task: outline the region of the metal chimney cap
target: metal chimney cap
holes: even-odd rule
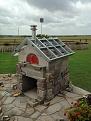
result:
[[[36,29],[37,25],[31,25],[31,30],[36,31],[34,30],[38,30]]]
[[[32,27],[37,27],[37,25],[29,25]]]

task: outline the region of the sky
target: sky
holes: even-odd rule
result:
[[[44,18],[44,23],[42,24],[43,34],[54,35],[90,35],[91,33],[91,0],[0,0],[0,35],[17,35],[19,29],[19,34],[22,35],[31,35],[30,25],[37,25],[37,34],[40,34],[41,32],[41,28],[40,19],[41,17]]]

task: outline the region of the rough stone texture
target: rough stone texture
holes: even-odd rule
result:
[[[41,113],[37,111],[31,115],[32,120],[33,119],[37,119],[40,115]]]
[[[20,95],[17,97],[15,97],[11,96],[12,92],[12,90],[8,92],[8,90],[5,90],[5,87],[3,87],[1,91],[0,89],[0,107],[2,107],[2,113],[0,115],[1,117],[5,116],[9,116],[10,117],[10,121],[36,121],[34,120],[39,121],[61,121],[59,120],[63,118],[66,119],[66,117],[64,117],[64,113],[65,109],[71,106],[71,102],[73,102],[77,100],[79,98],[83,96],[78,94],[72,93],[65,91],[63,95],[61,94],[57,96],[51,100],[47,102],[46,103],[46,99],[44,103],[45,104],[37,104],[37,107],[35,102],[34,104],[34,101],[37,101],[32,99],[31,98],[24,95]],[[8,82],[10,87],[13,87],[13,84],[15,84],[16,84],[15,77],[12,77],[12,80],[9,80],[5,83],[6,81],[3,80],[4,86],[7,85],[8,85]],[[9,76],[5,76],[3,79],[7,78]],[[35,105],[35,107],[32,106],[31,103]],[[2,75],[1,77],[0,75],[0,81],[1,79]],[[14,79],[14,83],[13,83],[13,79]],[[11,82],[12,81],[12,84]]]
[[[15,99],[15,97],[7,97],[7,98],[4,103],[6,105],[7,104],[11,104]]]
[[[44,100],[46,95],[46,91],[39,90],[37,91],[38,97],[39,99]]]
[[[40,112],[43,112],[46,108],[46,107],[42,105],[39,105],[35,107],[36,110]]]
[[[52,105],[47,109],[47,113],[50,114],[52,114],[58,111],[62,108],[62,105],[59,103],[55,103],[57,104]]]
[[[13,108],[11,109],[13,110],[10,110],[4,113],[6,116],[6,114],[10,117],[14,116],[18,116],[22,115],[23,112],[22,109],[15,107]]]
[[[63,117],[58,113],[60,112],[57,112],[51,115],[51,117],[56,121],[61,121],[59,120]]]
[[[15,101],[13,103],[14,106],[17,107],[24,109],[26,108],[27,98],[28,97],[17,97]]]
[[[48,67],[46,67],[46,72],[42,72],[42,68],[44,67],[41,67],[41,69],[38,67],[36,67],[38,69],[34,69],[36,68],[34,67],[36,66],[34,66],[30,64],[30,65],[26,63],[25,67],[24,64],[25,63],[18,63],[17,66],[18,64],[17,68],[18,82],[19,82],[23,83],[21,84],[22,86],[20,90],[22,91],[25,90],[29,90],[30,88],[30,86],[28,86],[33,84],[32,83],[32,79],[36,79],[37,83],[36,86],[37,84],[37,99],[44,101],[44,100],[48,100],[48,101],[52,99],[60,92],[61,92],[66,89],[69,85],[69,80],[68,63],[68,57],[63,57],[65,58],[62,58],[58,60],[52,61],[49,63],[48,62]],[[28,80],[26,79],[30,77],[31,78],[30,81],[31,80],[31,84],[29,84],[28,84],[29,80]],[[40,73],[42,76],[42,73],[44,73],[43,77],[40,77]],[[26,76],[24,76],[24,72],[26,73]],[[28,76],[27,74],[28,72],[29,74]],[[35,74],[35,70],[37,71],[36,72]],[[37,77],[36,75],[37,73]],[[20,80],[19,78],[20,76]],[[32,71],[29,71],[30,70]]]
[[[27,107],[25,110],[24,114],[22,115],[29,116],[34,113],[34,108],[30,107]]]
[[[16,119],[13,121],[34,121],[32,119],[19,116],[14,118]]]
[[[48,116],[41,116],[35,121],[54,121],[54,119],[52,117]]]
[[[57,97],[53,98],[50,102],[50,105],[52,105],[56,103],[60,102],[61,99],[61,101],[65,99],[62,97],[55,96]]]

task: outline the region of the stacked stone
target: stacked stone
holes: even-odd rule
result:
[[[59,71],[55,71],[54,73],[46,73],[46,79],[39,79],[37,82],[37,89],[38,99],[43,100],[50,100],[56,95],[66,89],[66,88],[69,84],[69,76],[68,69],[66,69],[62,72],[61,73],[59,69]]]
[[[43,100],[45,99],[46,95],[46,79],[41,79],[37,80],[37,91],[38,99]]]
[[[61,76],[59,72],[55,72],[54,75],[54,85],[53,85],[54,87],[53,91],[54,95],[57,95],[61,89],[61,80],[62,82]]]
[[[67,68],[64,73],[64,80],[65,84],[64,85],[64,89],[69,86],[69,73],[68,68]]]
[[[47,73],[46,75],[46,79],[47,89],[46,99],[49,100],[53,98],[54,96],[53,90],[54,84],[54,78],[52,74],[51,73]]]

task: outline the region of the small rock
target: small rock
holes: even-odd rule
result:
[[[3,121],[9,121],[10,119],[10,117],[8,116],[3,116]]]
[[[2,113],[0,113],[0,117],[1,117],[5,114]]]
[[[4,87],[4,86],[3,82],[0,82],[0,87]]]
[[[8,77],[11,77],[12,76],[11,72],[9,75],[8,73]]]
[[[47,114],[46,113],[42,113],[41,116],[47,116]]]
[[[50,104],[50,102],[44,102],[44,106],[49,106]]]
[[[2,108],[0,106],[0,115],[2,112]]]
[[[17,89],[13,91],[12,96],[15,97],[19,96],[23,93],[18,89]]]
[[[17,88],[17,85],[15,83],[12,88],[14,90],[18,89]]]

